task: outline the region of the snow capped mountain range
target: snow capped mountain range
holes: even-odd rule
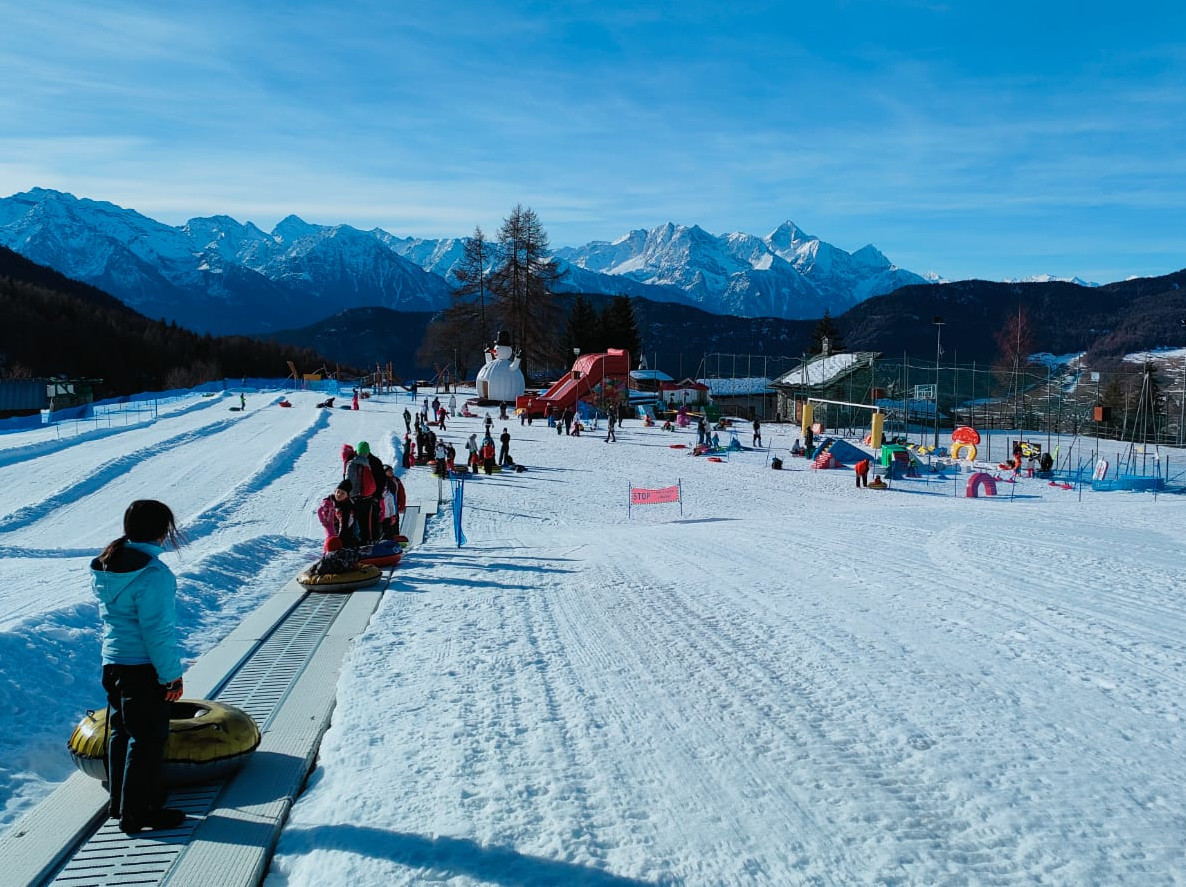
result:
[[[1081,286],[1088,287],[1099,287],[1099,283],[1084,280],[1076,276],[1068,277],[1063,277],[1046,274],[1040,274],[1022,278],[1007,278],[1001,282],[1010,283],[1042,283],[1057,282],[1070,283]]]
[[[34,261],[105,290],[149,317],[169,319],[205,333],[253,332],[302,326],[349,308],[377,305],[401,311],[433,311],[450,304],[451,271],[462,258],[464,240],[398,237],[380,229],[365,231],[346,225],[314,225],[290,214],[269,232],[224,215],[192,219],[180,227],[167,226],[133,210],[48,189],[36,189],[0,199],[0,243]],[[561,290],[626,295],[695,306],[711,313],[749,317],[814,318],[828,310],[837,315],[868,298],[925,279],[895,266],[871,244],[851,254],[805,233],[788,221],[763,238],[741,233],[714,236],[697,226],[666,225],[629,233],[615,241],[553,251],[565,274]]]
[[[826,309],[837,315],[871,296],[887,293],[903,285],[927,282],[921,276],[895,266],[871,244],[851,254],[807,234],[788,220],[764,238],[742,233],[714,236],[697,226],[685,227],[669,223],[647,231],[635,230],[612,243],[596,242],[574,249],[556,249],[556,257],[585,270],[678,290],[683,300],[712,313],[749,317],[810,318],[822,316]]]

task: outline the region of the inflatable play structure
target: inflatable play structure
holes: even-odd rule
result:
[[[813,427],[815,404],[832,404],[852,408],[871,410],[870,432],[866,437],[866,441],[875,451],[882,446],[883,435],[884,415],[876,405],[860,404],[816,398],[809,398],[801,409],[801,427],[804,439],[807,440],[807,430]]]
[[[246,712],[232,705],[209,700],[183,699],[170,704],[170,726],[165,748],[164,782],[171,786],[217,781],[237,769],[260,744],[261,734],[255,722]],[[108,736],[107,709],[88,711],[75,728],[67,744],[72,758],[79,770],[96,779],[107,780],[106,748]]]
[[[815,449],[813,460],[813,467],[822,469],[833,468],[842,468],[862,460],[870,458],[868,454],[854,445],[843,440],[829,437],[824,439]]]
[[[968,462],[974,462],[978,452],[977,448],[981,441],[979,433],[973,428],[969,426],[959,426],[953,430],[951,437],[952,443],[949,456],[953,459],[958,459],[963,451]]]
[[[982,488],[985,496],[996,496],[996,481],[992,476],[984,472],[975,472],[969,477],[966,488],[966,498],[977,498],[980,491]]]
[[[520,395],[515,402],[516,413],[520,410],[528,412],[532,417],[544,417],[546,408],[550,405],[554,414],[575,406],[580,399],[592,395],[599,386],[618,386],[623,393],[627,390],[630,368],[630,358],[628,350],[610,348],[605,353],[583,354],[577,358],[569,372],[540,395]]]
[[[508,332],[500,331],[497,335],[495,344],[485,351],[485,364],[476,375],[476,385],[479,403],[513,403],[525,392],[525,381],[520,366],[520,357],[514,357]]]
[[[898,444],[885,444],[881,447],[880,463],[885,470],[886,475],[891,479],[901,479],[911,474],[912,458],[910,451],[905,446]]]

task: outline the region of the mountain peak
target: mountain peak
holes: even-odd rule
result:
[[[271,233],[272,237],[281,243],[290,243],[299,239],[320,233],[321,227],[306,222],[294,214],[290,214],[276,224]]]
[[[879,269],[892,267],[892,264],[886,256],[879,250],[871,244],[868,244],[852,254],[853,260],[861,265],[871,268]]]
[[[793,250],[798,248],[801,244],[818,239],[799,228],[794,222],[787,220],[781,224],[764,239],[775,252],[783,250]]]

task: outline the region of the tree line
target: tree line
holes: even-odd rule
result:
[[[274,378],[287,376],[289,360],[303,367],[320,367],[326,362],[311,349],[260,341],[241,336],[219,337],[198,334],[168,322],[150,320],[104,292],[64,277],[5,250],[0,262],[0,379],[18,380],[59,376],[93,380],[96,398],[127,395],[144,391],[189,387],[213,380],[248,376]]]

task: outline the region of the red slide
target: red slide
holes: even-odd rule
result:
[[[625,383],[630,367],[629,353],[622,349],[608,349],[606,353],[583,354],[577,358],[569,372],[540,395],[520,395],[516,401],[516,409],[530,409],[533,416],[543,416],[546,406],[551,405],[555,414],[575,404],[578,399],[588,394],[607,377],[620,379]]]

